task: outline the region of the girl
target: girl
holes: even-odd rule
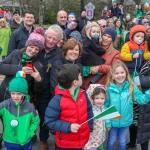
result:
[[[90,67],[93,66],[102,64],[106,61],[104,59],[100,57],[101,55],[105,53],[105,50],[101,47],[99,43],[101,39],[101,33],[100,26],[95,22],[88,22],[88,24],[86,26],[86,31],[87,39],[86,37],[83,41],[83,50],[81,58],[83,67],[83,75],[84,77],[88,77],[90,74]]]
[[[103,120],[99,119],[95,119],[94,122],[94,129],[92,133],[91,131],[90,137],[88,142],[85,146],[84,149],[87,150],[96,150],[99,146],[100,144],[100,149],[103,150],[103,142],[104,142],[106,137],[105,134],[106,133],[105,122]],[[105,101],[106,97],[106,90],[104,86],[100,84],[91,84],[88,89],[87,92],[88,96],[91,101],[91,102],[93,105],[92,110],[93,108],[93,112],[95,116],[103,111],[104,111],[104,107],[103,105]]]
[[[109,150],[113,150],[114,148],[114,144],[116,140],[117,139],[118,139],[119,145],[119,150],[125,150],[126,148],[126,138],[128,131],[129,127],[133,122],[133,104],[135,99],[139,104],[145,104],[149,102],[150,100],[150,90],[146,91],[145,94],[142,94],[142,93],[139,89],[132,81],[130,77],[130,75],[126,66],[123,62],[118,61],[113,64],[107,77],[107,80],[106,85],[108,88],[108,98],[105,103],[106,108],[107,107],[111,107],[109,106],[114,105],[119,112],[121,114],[122,118],[118,120],[118,119],[111,120],[111,128],[108,135],[107,149]]]

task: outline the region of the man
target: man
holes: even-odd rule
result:
[[[96,22],[99,24],[101,31],[102,34],[107,26],[107,21],[103,19],[101,19]]]
[[[57,14],[57,23],[63,30],[66,36],[66,37],[70,37],[69,36],[71,32],[72,31],[77,27],[77,23],[76,22],[72,22],[71,25],[70,23],[68,27],[67,24],[67,12],[63,10],[60,10]]]
[[[28,12],[25,12],[23,19],[23,26],[14,31],[11,36],[8,48],[8,53],[10,53],[14,50],[16,49],[20,49],[25,47],[25,44],[30,34],[31,33],[32,33],[34,28],[33,25],[35,21],[34,14],[35,13],[31,12],[27,11]]]
[[[36,98],[37,104],[37,109],[39,114],[40,120],[40,131],[39,135],[40,141],[41,150],[48,150],[48,145],[47,140],[49,136],[49,130],[48,128],[44,126],[44,119],[45,111],[51,98],[50,87],[50,73],[53,62],[56,58],[60,58],[61,53],[62,53],[60,48],[57,47],[58,43],[63,39],[63,31],[60,27],[59,25],[55,24],[56,25],[52,25],[46,30],[45,35],[45,49],[42,50],[40,56],[40,61],[44,67],[43,78],[43,88],[41,92]]]
[[[88,19],[86,17],[86,11],[84,11],[86,10],[82,11],[81,16],[78,20],[79,24],[79,31],[81,32],[83,28],[87,23]]]

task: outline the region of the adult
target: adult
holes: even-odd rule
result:
[[[96,22],[99,24],[101,31],[102,35],[104,31],[107,26],[107,21],[103,19],[101,19]]]
[[[117,3],[118,2],[114,1],[113,0],[112,5],[109,9],[109,10],[111,13],[110,17],[112,18],[113,16],[117,16],[115,17],[119,18],[120,12],[121,11],[117,5]]]
[[[137,130],[137,144],[138,142],[141,146],[141,150],[146,150],[150,149],[148,147],[149,143],[148,145],[150,138],[150,127],[149,129],[150,122],[150,118],[148,117],[150,114],[150,102],[144,105],[140,105],[139,108],[139,118]],[[140,72],[141,76],[140,74],[140,81],[142,89],[143,93],[144,92],[148,89],[150,88],[150,60],[146,61],[145,61],[142,66]],[[150,40],[150,36],[148,36],[147,39],[147,48],[146,50],[149,54],[150,52],[150,43],[149,45]]]
[[[84,9],[81,13],[81,15],[79,19],[78,18],[79,28],[80,33],[81,32],[83,28],[87,23],[88,19],[86,17],[86,11]]]
[[[50,83],[51,89],[50,89],[53,96],[54,94],[54,89],[57,84],[58,84],[57,79],[57,72],[59,69],[61,65],[70,63],[74,64],[78,64],[81,69],[82,71],[82,69],[79,58],[81,54],[82,48],[79,42],[73,39],[68,39],[64,45],[63,46],[62,56],[60,58],[56,59],[52,65],[52,67],[50,75]]]
[[[23,19],[21,17],[19,12],[17,11],[16,10],[13,14],[13,19],[10,27],[11,27],[12,32],[13,31],[17,29],[22,26],[23,26]]]
[[[12,19],[11,14],[11,13],[9,9],[9,7],[5,7],[4,12],[4,17],[6,20],[10,28],[11,22],[11,17]]]
[[[3,11],[2,7],[0,7],[0,18],[3,18],[4,16],[4,9]]]
[[[57,16],[57,23],[62,29],[65,33],[66,37],[69,37],[70,34],[75,28],[76,30],[77,24],[76,22],[71,23],[68,27],[67,24],[67,12],[63,10],[59,10],[61,11],[58,11]]]
[[[60,27],[59,25],[55,24],[53,25],[52,25],[46,30],[45,35],[45,49],[43,49],[40,55],[40,61],[44,67],[43,76],[43,87],[41,92],[39,92],[36,98],[37,102],[37,109],[39,114],[40,120],[40,133],[39,131],[40,144],[41,150],[48,150],[48,145],[47,140],[49,136],[49,129],[45,126],[44,125],[44,117],[46,108],[51,98],[50,87],[50,73],[53,62],[58,57],[60,57],[61,53],[61,48],[57,47],[58,43],[63,39],[63,31]]]
[[[23,26],[14,31],[11,36],[8,49],[8,53],[10,53],[14,50],[16,49],[20,49],[25,47],[25,44],[30,34],[32,33],[34,29],[33,25],[35,21],[34,17],[34,13],[30,11],[26,11],[24,14],[23,21]]]
[[[25,48],[24,48],[20,50],[15,50],[10,54],[7,56],[5,60],[0,63],[0,74],[5,75],[5,77],[2,83],[1,82],[0,93],[0,101],[10,98],[10,94],[8,90],[8,87],[9,83],[16,74],[17,71],[23,71],[27,74],[26,78],[28,82],[29,88],[29,92],[30,96],[36,95],[37,91],[38,93],[40,89],[41,91],[42,81],[42,77],[43,69],[42,65],[38,59],[40,54],[40,52],[44,47],[44,41],[45,41],[43,36],[44,32],[44,29],[38,28],[36,28],[34,32],[30,35],[27,41],[26,40]]]
[[[11,34],[11,30],[8,26],[5,18],[1,18],[0,21],[0,57],[1,55],[3,60],[7,55],[8,50],[8,46]]]
[[[114,28],[108,27],[107,27],[103,33],[102,36],[102,40],[101,45],[104,50],[106,50],[106,53],[101,56],[103,58],[106,60],[104,64],[96,66],[91,67],[91,75],[89,77],[85,78],[85,83],[84,81],[85,85],[84,83],[86,89],[87,89],[91,81],[94,77],[97,72],[99,71],[104,74],[103,75],[96,83],[99,83],[104,85],[106,81],[106,76],[110,69],[113,63],[121,59],[120,56],[120,52],[113,47],[113,43],[115,40],[116,36],[116,32]]]

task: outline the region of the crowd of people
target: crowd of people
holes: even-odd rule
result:
[[[42,27],[34,27],[35,20],[34,13],[28,10],[21,16],[18,11],[13,13],[13,20],[10,19],[10,13],[9,8],[5,8],[4,12],[0,8],[0,56],[2,56],[2,62],[0,62],[0,74],[5,76],[0,87],[0,115],[2,119],[3,127],[2,139],[7,150],[14,150],[32,150],[32,142],[36,137],[36,131],[39,127],[40,150],[48,150],[49,146],[48,143],[49,133],[55,134],[56,141],[55,146],[55,150],[94,150],[98,149],[103,150],[105,149],[104,143],[106,142],[107,150],[114,150],[115,143],[118,139],[118,150],[125,150],[131,148],[136,148],[137,144],[140,144],[142,150],[148,150],[148,143],[150,139],[150,119],[148,119],[150,114],[149,105],[150,107],[150,15],[150,11],[144,13],[142,5],[136,5],[133,18],[124,11],[123,4],[119,4],[114,0],[111,7],[104,6],[99,20],[89,21],[86,17],[86,11],[83,10],[79,19],[74,12],[67,13],[65,10],[61,10],[57,13],[56,24],[50,25],[46,30]],[[104,111],[114,105],[122,118],[105,120],[99,119],[91,119],[98,114]],[[130,142],[127,144],[127,135],[130,131]],[[108,138],[105,136],[108,131]]]

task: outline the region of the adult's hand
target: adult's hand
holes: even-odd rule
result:
[[[33,66],[34,70],[30,75],[37,81],[41,81],[41,79],[42,79],[40,74],[36,68],[34,67]]]
[[[96,74],[99,70],[99,66],[94,66],[90,68],[90,73],[92,74]]]

